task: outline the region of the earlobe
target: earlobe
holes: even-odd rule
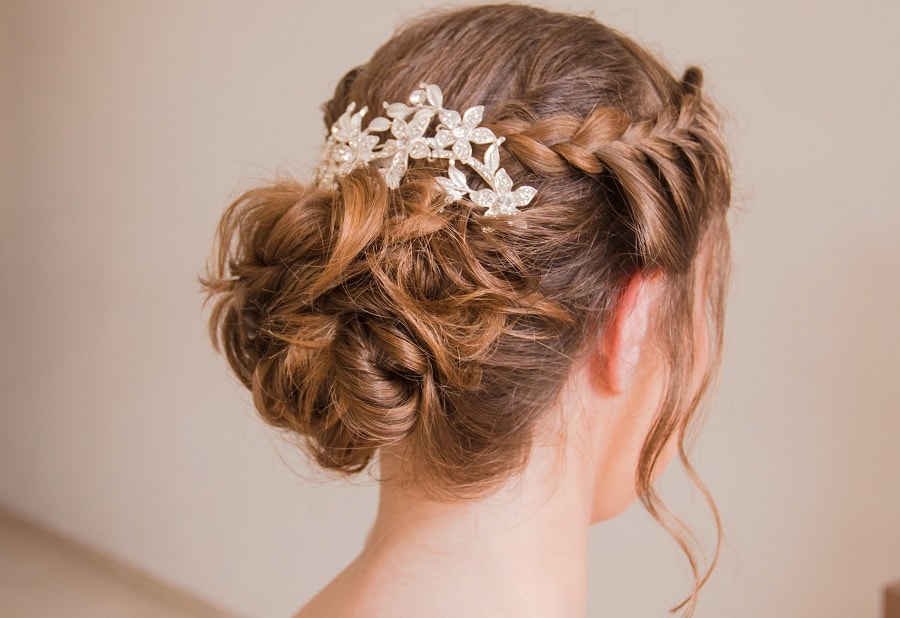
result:
[[[610,394],[617,395],[627,390],[638,372],[645,343],[649,330],[649,324],[652,305],[656,299],[660,277],[656,274],[649,275],[638,272],[630,277],[611,318],[601,337],[603,365],[600,369],[604,384]]]
[[[610,519],[627,509],[637,496],[635,477],[645,440],[658,408],[663,383],[660,377],[661,356],[656,346],[654,316],[662,296],[662,275],[655,273],[634,273],[625,283],[600,335],[594,352],[590,356],[586,386],[589,390],[582,396],[589,414],[591,445],[591,468],[594,473],[592,521]]]

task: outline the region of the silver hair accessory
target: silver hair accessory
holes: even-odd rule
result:
[[[355,103],[349,103],[346,111],[333,125],[325,146],[318,172],[318,185],[331,190],[337,176],[344,176],[360,165],[373,164],[378,168],[390,188],[397,188],[407,170],[409,159],[449,159],[448,177],[435,177],[437,181],[452,202],[467,196],[476,205],[485,208],[484,216],[511,215],[530,203],[536,192],[531,186],[523,186],[513,189],[513,182],[505,170],[499,167],[499,146],[506,138],[495,136],[490,129],[479,126],[483,116],[483,106],[470,107],[463,114],[443,107],[443,96],[439,86],[424,83],[409,96],[409,105],[402,103],[384,103],[386,117],[375,117],[364,130],[361,125],[367,106],[355,113]],[[456,167],[457,163],[474,170],[490,188],[474,190],[468,186],[466,175]],[[487,145],[482,160],[473,155],[472,144]],[[391,137],[382,143],[380,137],[372,134],[390,131]],[[432,134],[426,136],[436,115],[438,122]]]

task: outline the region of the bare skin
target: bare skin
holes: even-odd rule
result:
[[[616,317],[597,346],[571,376],[556,407],[547,413],[553,425],[532,448],[529,464],[520,476],[510,480],[494,495],[472,502],[435,502],[411,489],[401,449],[385,451],[380,460],[382,482],[377,519],[359,556],[297,614],[295,618],[513,617],[584,617],[586,604],[589,525],[618,515],[635,501],[634,473],[643,439],[653,418],[661,387],[661,355],[648,329],[648,320],[659,298],[658,281],[636,277],[630,283]],[[674,440],[660,461],[660,471],[674,452]]]

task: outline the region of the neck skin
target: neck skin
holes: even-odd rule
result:
[[[526,473],[487,499],[461,502],[436,502],[405,489],[399,456],[387,453],[382,461],[382,478],[392,478],[382,486],[378,514],[363,551],[356,563],[361,584],[393,605],[402,592],[408,606],[400,608],[399,615],[434,615],[435,598],[445,605],[440,616],[537,616],[584,617],[587,585],[588,540],[592,503],[592,480],[572,474],[559,476],[558,453],[551,448],[534,448]],[[566,465],[568,471],[583,469]]]
[[[400,450],[385,449],[380,458],[381,493],[377,517],[361,553],[299,616],[496,616],[581,618],[585,615],[589,528],[593,520],[597,469],[586,415],[574,414],[584,426],[567,417],[565,434],[552,430],[542,434],[554,443],[534,443],[526,470],[487,498],[467,501],[436,501],[414,490]],[[556,411],[569,417],[576,408],[571,401]]]

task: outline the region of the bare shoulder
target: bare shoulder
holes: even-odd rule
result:
[[[369,578],[362,575],[359,568],[358,560],[355,560],[333,579],[295,614],[293,618],[370,618],[381,615],[376,609],[382,602],[382,596],[377,588],[370,585]]]
[[[324,588],[320,591],[297,612],[293,618],[310,618],[349,617],[353,616],[349,595],[344,592],[342,582],[346,578],[345,573],[341,573]]]
[[[419,616],[426,615],[436,618],[447,615],[442,605],[435,606],[433,596],[420,586],[410,585],[393,571],[383,572],[379,569],[361,568],[360,561],[354,561],[295,614],[293,618],[397,618],[403,616]]]

